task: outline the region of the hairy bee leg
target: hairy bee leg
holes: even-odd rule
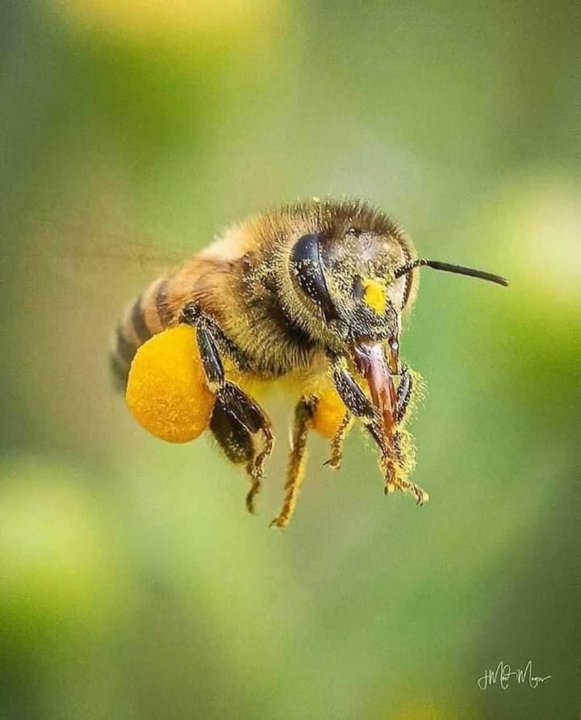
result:
[[[323,464],[335,469],[339,469],[342,461],[344,441],[348,430],[351,419],[351,413],[346,412],[331,442],[331,454],[329,459]]]
[[[360,418],[380,449],[380,464],[385,480],[384,488],[386,492],[391,491],[391,487],[395,487],[397,471],[391,453],[386,444],[385,439],[378,420],[377,414],[371,403],[348,370],[337,363],[333,368],[334,376],[334,381],[338,392],[349,411],[356,417]]]
[[[413,393],[413,379],[410,373],[407,365],[403,364],[400,373],[400,380],[397,392],[396,412],[395,416],[396,424],[396,429],[393,434],[392,448],[400,468],[405,468],[406,462],[404,452],[402,445],[402,432],[400,429],[402,423],[405,418]],[[386,478],[385,490],[386,494],[396,488],[390,487]]]
[[[336,363],[333,367],[333,377],[335,386],[339,395],[350,413],[361,420],[368,430],[384,456],[387,454],[387,450],[376,411],[371,403],[350,373],[347,369]]]
[[[387,454],[384,440],[380,430],[376,412],[371,403],[348,370],[336,363],[333,368],[335,385],[343,401],[351,413],[362,420],[383,453]],[[405,416],[410,402],[413,390],[412,376],[407,365],[403,365],[400,373],[401,377],[397,394],[396,417],[396,423],[400,423]]]
[[[394,492],[398,489],[413,494],[418,505],[422,505],[429,500],[428,493],[415,483],[411,482],[406,479],[407,472],[404,451],[402,447],[402,431],[396,430],[392,437],[392,450],[395,461],[394,466],[394,472],[390,474],[386,472],[385,476],[384,491],[386,495]],[[382,468],[386,464],[382,462]]]
[[[407,412],[413,392],[413,381],[412,376],[409,371],[409,367],[405,364],[401,366],[400,381],[397,392],[396,423],[398,424],[402,422]]]
[[[217,393],[217,401],[221,402],[226,411],[235,417],[246,429],[250,434],[254,435],[261,432],[263,440],[263,446],[261,451],[254,456],[247,464],[247,470],[252,482],[252,486],[247,497],[248,510],[253,511],[253,501],[255,496],[260,490],[261,482],[264,478],[264,466],[273,449],[274,440],[269,419],[255,402],[235,385],[226,381]]]
[[[274,442],[269,419],[257,404],[237,386],[225,380],[222,385],[217,389],[216,394],[217,401],[226,412],[234,417],[246,430],[250,434],[262,433],[263,441],[263,447],[261,451],[247,461],[246,469],[251,481],[251,487],[246,498],[246,507],[253,514],[255,499],[261,488],[261,483],[264,478],[264,466],[266,461],[271,454]]]
[[[422,488],[416,484],[411,482],[404,479],[400,479],[399,484],[399,488],[404,491],[411,493],[415,497],[416,501],[416,505],[422,506],[429,501],[429,494]]]
[[[335,364],[333,369],[336,388],[349,411],[354,415],[362,419],[366,427],[379,447],[381,452],[380,463],[385,479],[384,491],[389,494],[397,489],[408,491],[414,495],[418,505],[422,505],[429,500],[428,494],[421,488],[402,477],[397,468],[394,460],[397,460],[397,447],[387,448],[379,427],[375,412],[370,402],[349,372],[342,365]],[[409,378],[404,384],[401,396],[402,418],[405,413],[411,394],[411,377],[407,368],[403,376]],[[391,442],[397,446],[400,435],[397,430]],[[398,396],[398,409],[400,404]]]
[[[260,490],[260,478],[255,478],[254,468],[256,461],[256,450],[253,437],[242,423],[232,414],[225,410],[220,400],[217,399],[210,423],[210,429],[216,440],[229,461],[237,465],[244,464],[251,481],[251,487],[246,498],[247,510],[254,515],[255,510],[254,505],[256,496]]]
[[[398,425],[402,423],[409,407],[414,390],[414,382],[408,366],[404,364],[401,369],[400,383],[398,388],[396,422]],[[398,488],[409,492],[415,496],[417,504],[420,506],[429,501],[429,494],[416,484],[411,482],[401,476],[398,480]],[[402,431],[396,430],[394,437],[394,447],[400,467],[405,467],[405,461],[402,446]],[[390,490],[386,485],[386,493]]]
[[[429,494],[418,485],[406,479],[405,463],[402,455],[401,446],[401,433],[397,430],[392,437],[392,445],[391,449],[393,456],[393,460],[390,455],[385,456],[380,459],[380,465],[384,473],[384,493],[387,495],[399,490],[411,493],[416,498],[416,504],[420,506],[429,501]]]
[[[349,411],[356,417],[360,418],[380,449],[380,465],[385,478],[385,488],[390,488],[396,483],[396,468],[390,450],[387,446],[377,415],[376,411],[367,397],[346,368],[337,363],[333,366],[333,374],[335,385],[339,394]]]
[[[199,303],[192,301],[183,306],[178,317],[179,322],[193,326],[199,331],[201,329],[212,335],[212,343],[215,349],[215,353],[218,354],[218,347],[222,349],[222,353],[232,358],[241,370],[248,370],[248,364],[246,358],[236,345],[224,333],[217,322],[210,316],[204,312]]]
[[[188,303],[180,312],[180,322],[192,325],[196,328],[197,343],[208,386],[216,393],[216,401],[225,412],[235,418],[251,436],[261,432],[263,440],[263,447],[261,451],[248,460],[246,468],[251,481],[251,488],[245,500],[249,512],[254,512],[254,500],[260,489],[264,474],[264,466],[273,449],[274,439],[269,418],[255,401],[235,384],[226,380],[217,340],[218,335],[226,343],[228,352],[238,352],[234,345],[226,339],[214,320],[205,315],[197,303]]]
[[[416,503],[420,507],[429,501],[429,495],[425,490],[415,483],[408,480],[396,471],[394,474],[390,476],[386,475],[384,486],[384,493],[387,495],[399,490],[410,493],[415,497]]]
[[[282,528],[288,525],[295,509],[300,488],[303,480],[306,462],[306,447],[308,435],[313,414],[314,401],[310,398],[302,398],[295,408],[292,444],[287,471],[287,479],[285,485],[285,496],[280,513],[270,524],[270,526]]]

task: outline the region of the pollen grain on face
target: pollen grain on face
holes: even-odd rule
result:
[[[370,278],[363,278],[363,300],[367,306],[371,309],[378,315],[382,315],[386,312],[387,302],[386,285],[384,281],[382,281]]]

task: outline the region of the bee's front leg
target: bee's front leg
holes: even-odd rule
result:
[[[399,385],[397,393],[396,416],[396,427],[393,445],[401,472],[398,486],[412,493],[416,498],[417,504],[422,505],[430,499],[428,493],[414,483],[409,482],[406,477],[413,465],[413,451],[409,443],[409,436],[403,425],[411,403],[414,391],[414,380],[408,366],[404,364],[401,368]],[[385,486],[387,493],[395,488]]]
[[[377,411],[372,404],[347,368],[345,363],[339,359],[333,361],[332,367],[334,384],[343,402],[351,414],[362,421],[381,451],[382,455],[386,455],[388,450]]]
[[[220,340],[227,351],[236,356],[237,348],[225,338],[217,323],[201,309],[196,302],[186,304],[180,313],[179,322],[195,326],[198,348],[209,388],[216,394],[216,403],[210,426],[211,430],[227,456],[232,462],[239,463],[244,462],[251,481],[251,487],[247,495],[246,502],[249,511],[254,513],[254,501],[261,487],[261,482],[264,476],[264,465],[272,451],[274,441],[269,418],[255,401],[235,384],[226,380],[219,346]],[[263,447],[259,453],[256,449],[252,437],[260,432],[263,438]]]
[[[404,417],[411,397],[412,387],[412,381],[407,366],[403,366],[401,382],[398,391],[396,410],[396,428],[388,445],[376,410],[347,368],[345,363],[340,359],[335,359],[332,365],[334,382],[338,392],[349,411],[361,420],[380,449],[380,464],[384,473],[386,494],[398,489],[408,491],[415,496],[417,504],[422,505],[429,499],[428,494],[421,488],[405,478],[405,472],[401,466],[401,455],[402,451],[401,442],[402,436],[397,426]]]
[[[396,472],[392,450],[387,441],[378,412],[349,371],[343,359],[338,358],[333,360],[333,378],[337,391],[350,413],[361,420],[380,450],[380,463],[385,476],[385,482],[386,488],[394,482]]]
[[[400,381],[397,392],[396,418],[396,423],[399,425],[404,419],[410,404],[413,392],[413,379],[411,374],[407,365],[403,364],[401,367],[400,376]]]

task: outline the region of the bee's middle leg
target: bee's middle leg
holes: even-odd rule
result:
[[[271,523],[271,527],[283,527],[287,526],[294,513],[300,488],[303,480],[306,462],[306,447],[308,435],[311,425],[316,399],[309,397],[302,397],[295,408],[292,443],[287,472],[287,479],[285,485],[285,496],[280,513]]]
[[[264,465],[272,451],[274,441],[269,418],[255,401],[236,385],[226,379],[217,339],[220,331],[214,320],[205,315],[196,303],[188,303],[181,312],[180,321],[195,326],[198,348],[209,388],[216,394],[216,404],[210,427],[229,459],[240,458],[234,462],[245,462],[247,471],[251,481],[251,487],[246,499],[247,508],[250,512],[254,512],[254,500],[260,489],[264,473]],[[253,436],[261,432],[264,446],[256,453]],[[225,449],[228,442],[238,444],[238,448]]]
[[[344,443],[352,418],[351,413],[347,411],[343,417],[331,442],[331,451],[329,459],[325,461],[324,465],[328,466],[335,470],[340,468],[343,457],[343,451]]]

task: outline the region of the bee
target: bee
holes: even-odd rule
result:
[[[294,512],[305,469],[307,438],[312,429],[331,440],[330,466],[340,467],[345,436],[354,422],[361,424],[377,448],[386,493],[399,490],[411,493],[420,506],[428,500],[428,494],[409,479],[415,453],[405,422],[417,388],[417,376],[400,357],[402,319],[417,295],[420,267],[461,274],[507,286],[508,280],[488,272],[418,257],[411,239],[389,216],[362,201],[312,200],[259,215],[229,228],[211,244],[168,275],[155,280],[131,306],[117,329],[111,361],[115,376],[127,392],[127,400],[136,418],[154,434],[175,442],[184,442],[208,430],[231,463],[244,466],[250,481],[245,505],[253,513],[274,441],[271,422],[258,400],[263,391],[281,385],[294,399],[294,418],[283,505],[272,525],[285,528]]]

